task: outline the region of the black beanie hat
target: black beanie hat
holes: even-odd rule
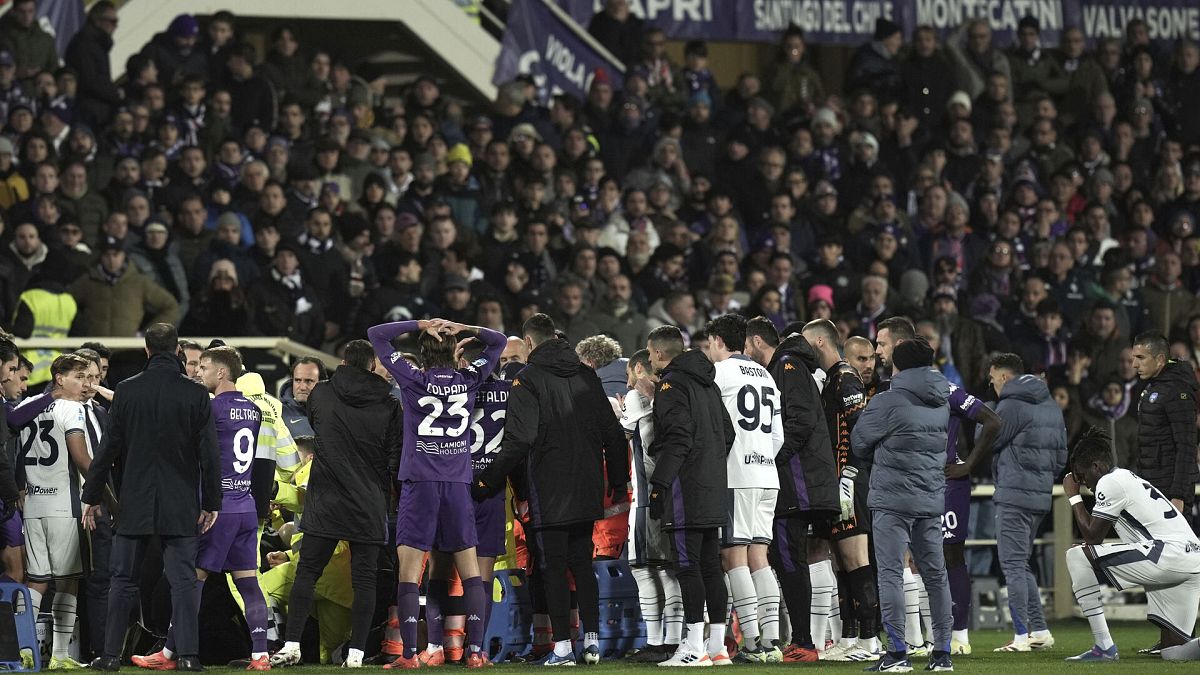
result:
[[[928,368],[932,366],[934,354],[933,350],[923,336],[911,340],[907,340],[896,346],[893,352],[893,363],[897,370],[902,371],[914,368]]]
[[[876,19],[873,39],[877,41],[885,39],[897,33],[901,32],[901,27],[896,23],[890,20],[883,18]]]

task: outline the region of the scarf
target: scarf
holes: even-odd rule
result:
[[[294,294],[299,292],[303,289],[303,284],[299,270],[289,275],[284,275],[276,269],[272,268],[271,273],[273,278]]]
[[[25,256],[19,252],[15,242],[10,242],[9,247],[19,261],[30,271],[35,267],[43,263],[48,255],[48,248],[43,242],[39,246],[30,256]]]
[[[103,265],[97,263],[97,267],[102,279],[107,285],[115,287],[126,270],[127,263],[118,270],[114,272],[110,272],[105,269]]]
[[[317,239],[306,232],[299,235],[297,240],[301,245],[306,247],[313,254],[318,255],[327,252],[332,248],[334,243],[332,237],[324,239]]]
[[[1111,406],[1105,403],[1102,394],[1098,393],[1089,398],[1088,405],[1094,410],[1100,413],[1106,418],[1110,420],[1115,420],[1119,419],[1125,415],[1129,408],[1130,402],[1130,396],[1123,395],[1120,402],[1116,406]]]

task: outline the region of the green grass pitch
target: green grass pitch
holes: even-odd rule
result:
[[[1121,662],[1108,664],[1080,664],[1063,662],[1064,658],[1084,651],[1092,646],[1092,638],[1085,620],[1052,622],[1051,629],[1056,639],[1056,646],[1051,650],[1026,654],[995,654],[991,650],[1005,643],[1011,637],[1009,633],[1000,631],[972,631],[971,638],[974,654],[955,658],[955,672],[1003,675],[1030,675],[1042,673],[1067,673],[1072,671],[1126,673],[1200,673],[1200,662],[1178,663],[1165,662],[1158,658],[1137,655],[1137,650],[1151,645],[1157,640],[1158,630],[1146,622],[1111,622],[1110,626],[1121,653]],[[821,662],[808,664],[779,664],[763,666],[734,665],[729,672],[762,672],[797,669],[834,673],[860,673],[866,664]],[[654,670],[655,666],[626,664],[618,660],[603,662],[597,666],[577,666],[590,672],[613,674],[638,671],[645,672]],[[304,666],[287,670],[314,675],[344,671],[331,666]],[[511,672],[539,668],[531,665],[500,664],[494,670]],[[914,672],[924,671],[925,659],[915,659]],[[224,668],[207,668],[208,671],[235,672]],[[457,666],[445,666],[441,670],[458,670]],[[133,667],[124,667],[123,672],[133,672]]]

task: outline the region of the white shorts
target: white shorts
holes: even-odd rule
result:
[[[722,529],[722,546],[731,546],[755,544],[770,544],[772,540],[774,515],[779,489],[767,488],[728,488],[727,493],[727,511],[726,524]]]
[[[83,569],[80,542],[80,522],[72,517],[42,517],[25,519],[24,528],[26,543],[27,575],[31,581],[48,582],[53,579],[66,579],[82,577]]]
[[[1119,590],[1141,585],[1146,589],[1148,603],[1147,620],[1189,639],[1195,625],[1200,604],[1200,548],[1180,542],[1146,541],[1129,544],[1125,543],[1091,545],[1085,548],[1099,579]]]

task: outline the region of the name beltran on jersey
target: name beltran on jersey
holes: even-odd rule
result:
[[[243,421],[258,421],[262,418],[259,409],[253,408],[232,407],[228,409],[229,413],[229,419]]]

